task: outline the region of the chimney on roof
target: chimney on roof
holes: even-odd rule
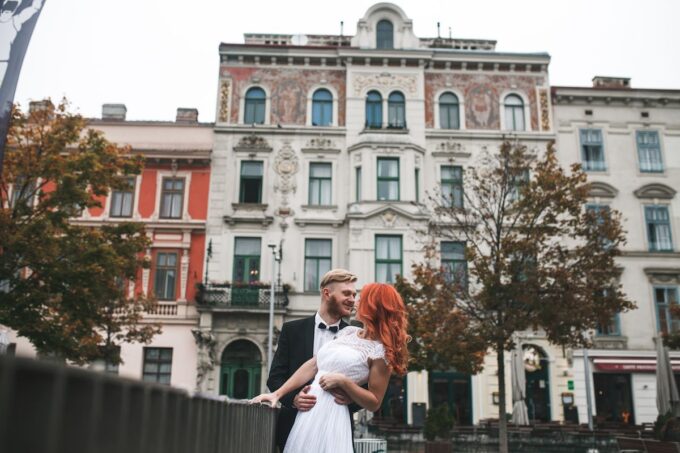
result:
[[[30,101],[29,104],[29,113],[31,113],[39,111],[48,109],[52,104],[52,102],[48,99],[43,99],[45,100],[35,101]]]
[[[109,120],[124,121],[126,118],[126,114],[127,110],[125,104],[103,104],[102,109],[102,120]]]
[[[195,108],[177,108],[176,121],[178,123],[198,123],[198,110]]]
[[[616,77],[599,76],[595,76],[592,80],[593,84],[593,88],[602,88],[625,89],[630,89],[630,78]]]

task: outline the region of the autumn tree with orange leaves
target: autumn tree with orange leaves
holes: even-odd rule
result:
[[[13,111],[0,183],[0,324],[11,328],[30,340],[39,353],[80,364],[100,359],[112,363],[120,362],[119,345],[123,342],[148,342],[159,330],[158,325],[141,323],[143,313],[150,301],[140,295],[130,296],[127,289],[137,278],[142,267],[147,265],[142,256],[149,243],[142,224],[127,221],[94,228],[76,220],[82,210],[101,205],[99,200],[113,188],[125,188],[128,175],[140,174],[142,158],[129,155],[129,148],[121,148],[108,142],[101,133],[86,128],[86,120],[79,115],[69,113],[66,100],[56,106],[47,100],[26,114],[16,107]]]
[[[500,452],[508,452],[506,410],[505,353],[514,347],[513,339],[516,332],[540,330],[552,344],[575,347],[587,346],[588,339],[583,333],[610,319],[615,313],[633,309],[634,305],[621,290],[615,260],[625,239],[620,213],[614,210],[586,210],[589,191],[587,176],[576,163],[567,171],[560,166],[551,143],[544,153],[530,152],[525,145],[505,141],[497,152],[484,153],[464,171],[462,193],[436,193],[429,196],[432,218],[423,234],[426,250],[424,262],[413,266],[414,281],[400,281],[401,291],[417,319],[412,320],[416,365],[425,364],[436,358],[465,364],[464,354],[473,365],[481,362],[479,351],[495,351],[498,370],[499,400]],[[464,242],[468,276],[454,275],[439,267],[436,253],[442,241]]]

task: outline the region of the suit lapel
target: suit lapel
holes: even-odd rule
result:
[[[305,361],[309,360],[313,356],[314,338],[315,320],[315,316],[311,316],[305,323],[304,332],[304,341]]]

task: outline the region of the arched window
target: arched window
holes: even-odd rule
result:
[[[517,131],[525,131],[524,114],[524,105],[522,100],[517,94],[511,94],[506,96],[504,104],[505,106],[505,125],[506,129]]]
[[[244,123],[247,124],[265,124],[266,93],[262,88],[256,87],[252,87],[246,93],[245,100]]]
[[[394,41],[393,25],[390,21],[386,20],[382,20],[377,23],[377,43],[376,47],[379,49],[390,49],[394,48],[393,40]]]
[[[391,128],[402,129],[406,127],[405,114],[405,99],[403,94],[397,91],[390,93],[388,100],[388,127]]]
[[[326,89],[319,89],[314,92],[312,99],[312,126],[328,126],[332,124],[333,100],[332,94]]]
[[[452,93],[448,92],[441,95],[439,99],[439,109],[440,127],[443,129],[460,129],[459,106],[459,101],[457,96]]]
[[[371,91],[367,94],[366,103],[366,128],[382,128],[382,97],[380,93],[376,91]]]

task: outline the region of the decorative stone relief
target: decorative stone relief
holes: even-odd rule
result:
[[[397,216],[394,212],[390,211],[385,211],[381,216],[381,218],[383,222],[385,227],[394,227],[395,222],[397,218]]]
[[[216,349],[217,341],[212,332],[196,329],[191,330],[198,348],[197,367],[197,378],[196,391],[200,392],[204,392],[208,390],[206,387],[208,375],[214,368],[217,362],[216,355]]]
[[[252,134],[253,135],[243,136],[236,147],[243,148],[271,149],[267,141],[263,137]]]
[[[412,95],[417,94],[417,78],[413,75],[397,75],[386,73],[375,73],[371,74],[355,74],[353,79],[354,93],[356,96],[360,96],[367,87],[378,87],[403,90]]]
[[[550,112],[548,102],[548,93],[546,89],[540,89],[539,92],[540,112],[541,116],[541,129],[544,131],[550,131],[550,118],[549,116]]]
[[[150,268],[144,268],[142,271],[142,287],[143,295],[146,296],[148,295],[148,289],[150,273]],[[151,262],[151,255],[150,250],[147,249],[145,256],[145,260],[149,262]]]
[[[305,147],[308,148],[323,150],[324,149],[333,149],[334,147],[332,140],[324,137],[319,137],[317,138],[313,138],[309,140]]]
[[[219,111],[218,122],[227,122],[229,118],[230,112],[229,106],[231,99],[231,93],[232,85],[231,80],[227,79],[222,79],[220,86],[220,96]]]
[[[357,153],[354,155],[354,159],[355,163],[361,163],[362,159],[362,155],[361,153]]]
[[[290,194],[295,192],[297,187],[294,175],[299,171],[299,162],[298,157],[292,148],[289,141],[285,141],[283,146],[277,154],[274,163],[274,169],[278,177],[274,185],[274,191],[279,192],[281,196],[278,210],[275,213],[282,218],[281,226],[284,231],[287,227],[286,218],[293,215],[294,211],[290,208],[288,199]]]
[[[186,299],[186,290],[188,278],[189,264],[189,258],[188,249],[183,249],[180,266],[180,278],[181,288],[180,299]]]
[[[438,152],[461,153],[465,153],[465,147],[461,143],[450,141],[440,143],[436,148],[435,151]]]

